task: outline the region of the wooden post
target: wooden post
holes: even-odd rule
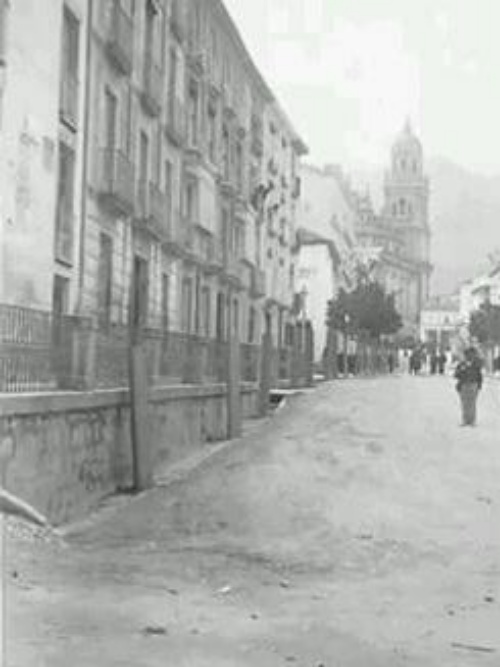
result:
[[[242,417],[240,371],[240,345],[238,337],[231,334],[228,345],[228,366],[227,389],[227,422],[228,438],[231,439],[241,436],[242,428]]]
[[[259,395],[259,415],[264,416],[268,413],[270,399],[271,379],[272,345],[272,338],[270,332],[266,332],[262,337],[261,359],[260,370]]]
[[[312,326],[310,322],[307,322],[305,326],[305,343],[304,348],[305,370],[305,382],[308,387],[313,386],[314,382],[314,334]]]
[[[135,491],[141,491],[151,487],[152,480],[151,441],[150,434],[148,408],[148,387],[146,349],[143,343],[134,340],[130,347],[130,397],[132,450],[133,458],[133,481]]]

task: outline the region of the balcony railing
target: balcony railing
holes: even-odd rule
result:
[[[77,78],[65,72],[61,79],[59,110],[61,120],[70,125],[71,127],[76,128],[78,124],[78,90],[79,90]]]
[[[179,147],[183,146],[185,142],[185,116],[184,105],[178,100],[172,97],[169,101],[167,121],[165,130],[168,138],[172,141],[173,144]]]
[[[99,187],[100,198],[108,205],[118,212],[124,214],[129,214],[133,211],[134,205],[134,167],[127,155],[123,151],[113,148],[106,148],[101,150],[100,155],[100,175],[98,189]]]
[[[118,70],[127,75],[131,73],[133,65],[134,48],[133,39],[133,20],[123,8],[120,0],[113,0],[106,47],[109,57]]]
[[[151,53],[147,52],[144,62],[143,87],[141,98],[143,106],[147,113],[154,117],[158,116],[161,110],[162,100],[162,85],[163,81],[161,68],[158,63],[154,60]]]

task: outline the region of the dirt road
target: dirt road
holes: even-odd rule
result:
[[[72,533],[61,543],[11,538],[9,545],[8,667],[119,667],[213,667],[296,665],[301,667],[500,666],[500,382],[487,384],[481,399],[479,427],[462,430],[452,380],[435,377],[352,380],[323,386],[314,393],[292,399],[271,421],[257,426],[239,444],[226,449],[187,478],[116,506],[115,510]]]

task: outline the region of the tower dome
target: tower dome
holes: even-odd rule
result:
[[[407,177],[421,175],[422,171],[423,153],[421,142],[413,132],[410,121],[408,119],[403,130],[398,136],[392,148],[392,171],[394,175],[399,175]]]

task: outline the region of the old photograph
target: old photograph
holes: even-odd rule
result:
[[[0,667],[500,667],[500,90],[500,0],[0,0]]]

